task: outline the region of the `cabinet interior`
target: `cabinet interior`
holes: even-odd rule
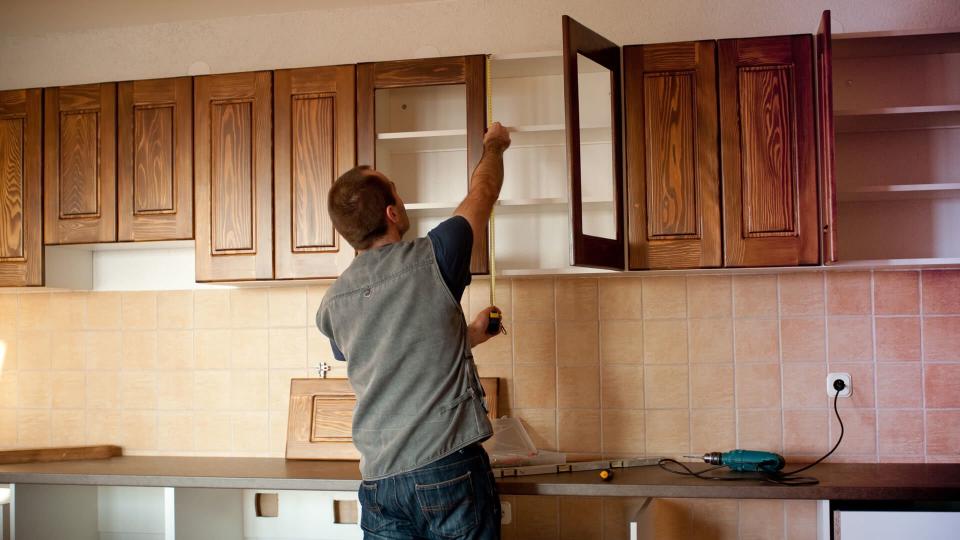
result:
[[[946,263],[960,259],[960,182],[960,153],[960,74],[960,34],[884,36],[839,36],[834,42],[834,113],[836,129],[836,169],[839,215],[840,261],[915,262]]]

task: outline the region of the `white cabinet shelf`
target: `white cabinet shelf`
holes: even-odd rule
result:
[[[948,104],[944,105],[906,106],[894,107],[886,107],[867,109],[856,109],[834,110],[835,116],[865,116],[888,115],[917,114],[924,114],[954,112],[960,111],[960,104]]]
[[[951,183],[927,183],[905,184],[871,185],[852,188],[839,192],[839,200],[844,201],[862,201],[917,198],[937,198],[960,197],[960,181]]]
[[[441,137],[462,136],[466,137],[466,129],[448,129],[446,130],[428,130],[401,132],[392,132],[380,133],[376,136],[378,140],[413,139],[424,139]]]

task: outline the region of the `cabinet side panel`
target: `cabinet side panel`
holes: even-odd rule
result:
[[[242,102],[212,103],[211,108],[211,150],[212,254],[222,253],[253,252],[255,244],[254,233],[254,190],[252,172],[252,103],[248,101]]]

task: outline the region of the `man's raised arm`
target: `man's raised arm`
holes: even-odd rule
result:
[[[486,225],[489,219],[493,206],[498,198],[503,182],[504,169],[503,164],[503,153],[509,146],[511,141],[507,130],[499,122],[494,122],[490,127],[484,137],[484,153],[479,163],[472,174],[468,194],[455,211],[454,215],[462,216],[469,222],[474,236],[474,246],[482,241]]]

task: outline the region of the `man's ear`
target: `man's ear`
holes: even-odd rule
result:
[[[389,221],[395,224],[398,224],[400,220],[400,216],[398,211],[396,205],[388,205],[385,210],[387,218]]]

